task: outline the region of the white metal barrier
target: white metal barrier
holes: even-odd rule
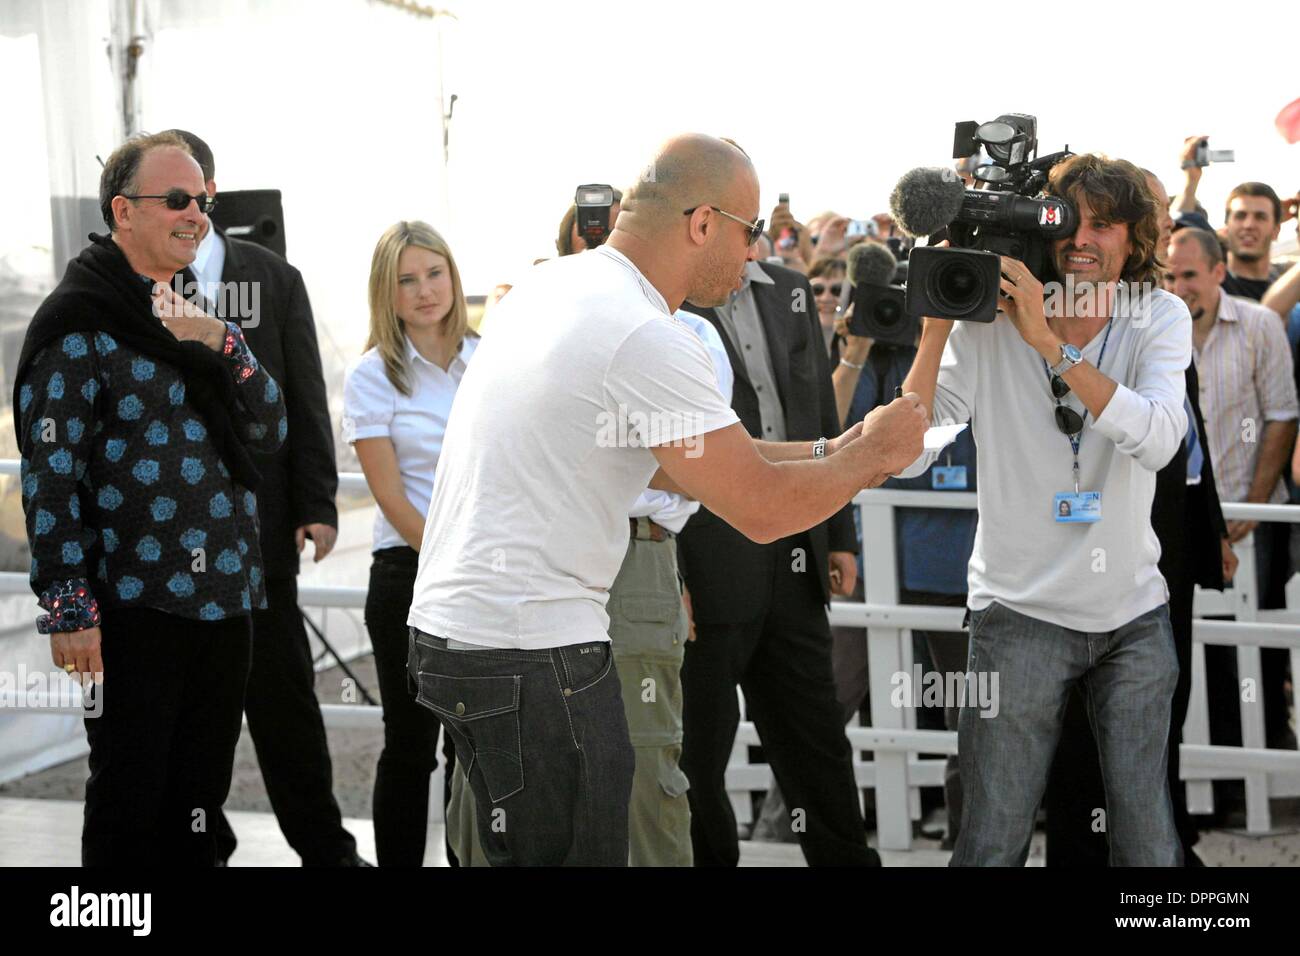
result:
[[[958,751],[955,732],[917,730],[914,706],[897,707],[891,702],[892,676],[913,671],[911,629],[962,633],[963,609],[900,605],[895,551],[894,509],[900,507],[975,509],[975,493],[877,490],[862,491],[853,501],[860,510],[863,541],[880,543],[864,555],[864,603],[834,601],[829,615],[832,626],[865,627],[870,677],[871,726],[849,726],[847,733],[855,754],[854,769],[858,786],[874,789],[879,847],[891,850],[911,849],[912,821],[920,818],[920,786],[942,786],[945,757]],[[1260,647],[1289,648],[1293,675],[1300,675],[1300,610],[1260,611],[1255,606],[1253,548],[1240,547],[1237,587],[1223,594],[1198,591],[1194,629],[1192,692],[1181,751],[1181,778],[1187,782],[1189,807],[1195,814],[1212,811],[1210,780],[1245,779],[1248,832],[1259,833],[1269,830],[1269,796],[1300,796],[1300,752],[1265,749],[1259,657]],[[1241,702],[1243,747],[1209,745],[1204,656],[1204,644],[1236,645],[1240,678],[1259,690],[1254,700]],[[740,822],[750,820],[748,793],[769,787],[770,768],[747,761],[747,747],[761,743],[752,722],[740,723],[725,780]],[[366,587],[302,587],[298,598],[304,607],[363,608]],[[1225,518],[1300,523],[1300,505],[1223,504]],[[325,724],[335,727],[379,727],[380,707],[322,705]],[[27,574],[0,572],[0,594],[31,594]],[[361,473],[341,473],[340,491],[367,491]],[[1201,614],[1236,614],[1236,621],[1200,621]],[[18,474],[17,460],[0,460],[0,474]],[[74,711],[42,704],[40,712],[56,714]],[[21,702],[10,701],[0,712],[26,710]],[[870,749],[872,761],[858,760],[856,755]]]

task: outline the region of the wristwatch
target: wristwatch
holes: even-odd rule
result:
[[[1080,350],[1072,344],[1064,343],[1061,346],[1062,360],[1057,365],[1051,368],[1051,373],[1055,376],[1060,376],[1082,362],[1083,356]]]

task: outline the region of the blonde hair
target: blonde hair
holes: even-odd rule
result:
[[[378,241],[372,258],[368,297],[370,316],[369,333],[365,349],[378,348],[389,380],[400,393],[408,397],[411,393],[406,358],[406,346],[402,320],[396,315],[395,304],[398,280],[398,262],[403,251],[412,245],[445,257],[452,282],[453,301],[451,309],[445,319],[449,335],[458,348],[467,334],[473,335],[468,326],[468,309],[457,266],[448,244],[436,230],[423,221],[401,221],[388,228]]]

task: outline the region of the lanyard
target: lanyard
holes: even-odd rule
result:
[[[1072,472],[1074,481],[1075,493],[1079,493],[1079,486],[1080,466],[1078,458],[1082,435],[1082,422],[1086,420],[1088,412],[1086,406],[1081,417],[1081,427],[1078,433],[1066,436],[1072,448],[1073,457]],[[1100,371],[1113,322],[1113,315],[1108,321],[1097,363],[1095,367]],[[1050,385],[1052,374],[1046,360],[1042,360],[1047,377]],[[1053,396],[1057,408],[1061,407],[1061,401]]]

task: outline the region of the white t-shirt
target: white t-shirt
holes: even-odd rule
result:
[[[1167,601],[1168,591],[1157,566],[1161,550],[1150,520],[1157,471],[1170,462],[1186,431],[1185,370],[1191,359],[1192,327],[1187,307],[1177,296],[1157,289],[1145,315],[1115,316],[1099,371],[1119,384],[1099,420],[1087,414],[1080,447],[1080,491],[1101,491],[1101,519],[1095,523],[1058,523],[1054,517],[1054,495],[1073,491],[1071,442],[1055,425],[1054,406],[1043,360],[1004,315],[991,324],[956,322],[941,361],[933,415],[935,423],[970,421],[978,454],[978,529],[968,569],[968,607],[979,611],[995,601],[1019,613],[1069,629],[1095,633],[1111,631]],[[1105,328],[1082,350],[1085,361],[1097,367]],[[920,474],[937,459],[929,452],[902,473],[903,478]],[[1071,392],[1063,402],[1082,414],[1083,404]]]
[[[629,510],[658,467],[649,446],[689,440],[739,421],[720,393],[708,354],[698,336],[670,314],[664,299],[625,256],[607,246],[536,266],[494,309],[492,335],[483,341],[457,392],[434,485],[408,624],[433,635],[488,647],[540,649],[609,639],[606,600],[627,549]]]
[[[446,371],[422,357],[409,340],[405,338],[411,395],[402,395],[387,378],[381,355],[375,347],[365,352],[346,372],[342,434],[346,442],[382,436],[392,440],[407,500],[422,514],[427,514],[451,405],[460,382],[480,340],[476,335],[466,335],[459,350]],[[409,545],[378,507],[372,533],[372,550]]]
[[[674,493],[647,488],[640,496],[629,513],[630,517],[648,516],[655,522],[673,533],[680,533],[687,521],[700,507],[699,502]],[[720,333],[707,319],[683,310],[678,310],[674,315],[693,330],[700,338],[708,350],[716,375],[720,393],[729,405],[734,384],[734,374]]]

